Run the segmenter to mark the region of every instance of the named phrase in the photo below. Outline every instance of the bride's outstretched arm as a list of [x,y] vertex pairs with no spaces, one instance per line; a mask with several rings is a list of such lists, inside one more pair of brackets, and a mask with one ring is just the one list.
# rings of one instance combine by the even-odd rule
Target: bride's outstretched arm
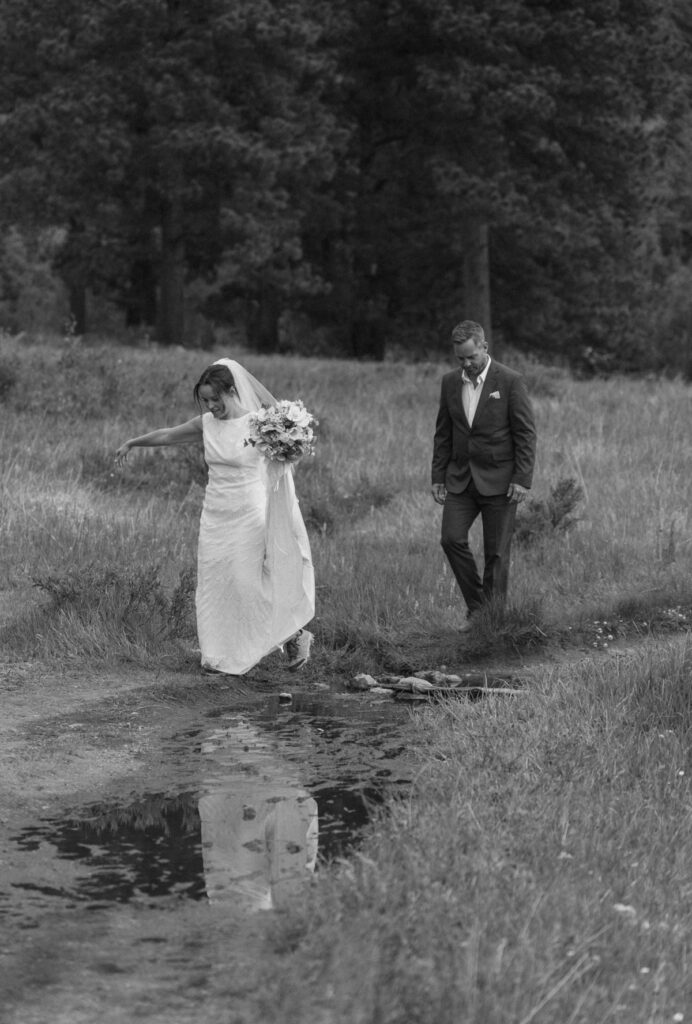
[[146,447],[180,445],[197,442],[200,440],[202,432],[202,419],[200,415],[186,422],[173,427],[161,428],[128,440],[118,448],[115,454],[115,460],[118,467],[122,465],[132,447]]

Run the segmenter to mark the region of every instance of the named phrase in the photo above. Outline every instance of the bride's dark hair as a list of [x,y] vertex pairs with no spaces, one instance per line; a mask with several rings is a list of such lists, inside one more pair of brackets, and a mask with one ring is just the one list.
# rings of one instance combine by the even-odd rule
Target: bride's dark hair
[[199,397],[199,391],[201,387],[207,385],[213,388],[216,394],[223,393],[227,393],[235,389],[235,382],[231,371],[226,366],[217,364],[212,364],[203,371],[193,390],[193,395],[196,405],[201,408],[202,404]]

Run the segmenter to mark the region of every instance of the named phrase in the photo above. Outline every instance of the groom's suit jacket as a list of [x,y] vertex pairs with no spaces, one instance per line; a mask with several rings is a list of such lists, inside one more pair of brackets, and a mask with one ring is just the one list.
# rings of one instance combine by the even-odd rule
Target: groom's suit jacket
[[462,370],[458,369],[446,374],[442,379],[440,403],[435,432],[432,466],[432,484],[443,483],[451,493],[462,493],[472,479],[480,493],[487,496],[506,493],[511,482],[530,489],[535,458],[536,434],[531,406],[524,382],[520,374],[491,359],[472,424],[468,423],[462,404]]

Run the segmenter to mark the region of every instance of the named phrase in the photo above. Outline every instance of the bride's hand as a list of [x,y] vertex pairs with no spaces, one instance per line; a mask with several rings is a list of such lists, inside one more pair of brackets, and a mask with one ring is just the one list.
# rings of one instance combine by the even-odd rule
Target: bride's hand
[[130,446],[129,442],[127,442],[118,448],[115,454],[115,461],[117,468],[122,469],[125,461],[130,450]]

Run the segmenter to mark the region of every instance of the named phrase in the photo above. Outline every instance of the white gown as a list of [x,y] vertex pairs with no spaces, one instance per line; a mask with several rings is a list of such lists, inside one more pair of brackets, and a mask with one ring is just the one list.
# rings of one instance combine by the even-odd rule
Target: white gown
[[280,647],[314,616],[314,576],[308,537],[294,491],[292,472],[288,469],[270,483],[267,459],[242,441],[248,436],[248,414],[235,419],[218,420],[209,412],[202,417],[205,456],[209,475],[200,522],[196,602],[197,624],[202,666],[235,675],[245,674],[273,649]]
[[227,728],[218,730],[202,744],[202,752],[208,756],[213,771],[205,783],[199,803],[204,871],[209,901],[231,903],[245,910],[281,909],[295,896],[300,895],[315,869],[318,851],[318,808],[316,802],[298,781],[295,767],[283,759],[268,737],[240,718]]

